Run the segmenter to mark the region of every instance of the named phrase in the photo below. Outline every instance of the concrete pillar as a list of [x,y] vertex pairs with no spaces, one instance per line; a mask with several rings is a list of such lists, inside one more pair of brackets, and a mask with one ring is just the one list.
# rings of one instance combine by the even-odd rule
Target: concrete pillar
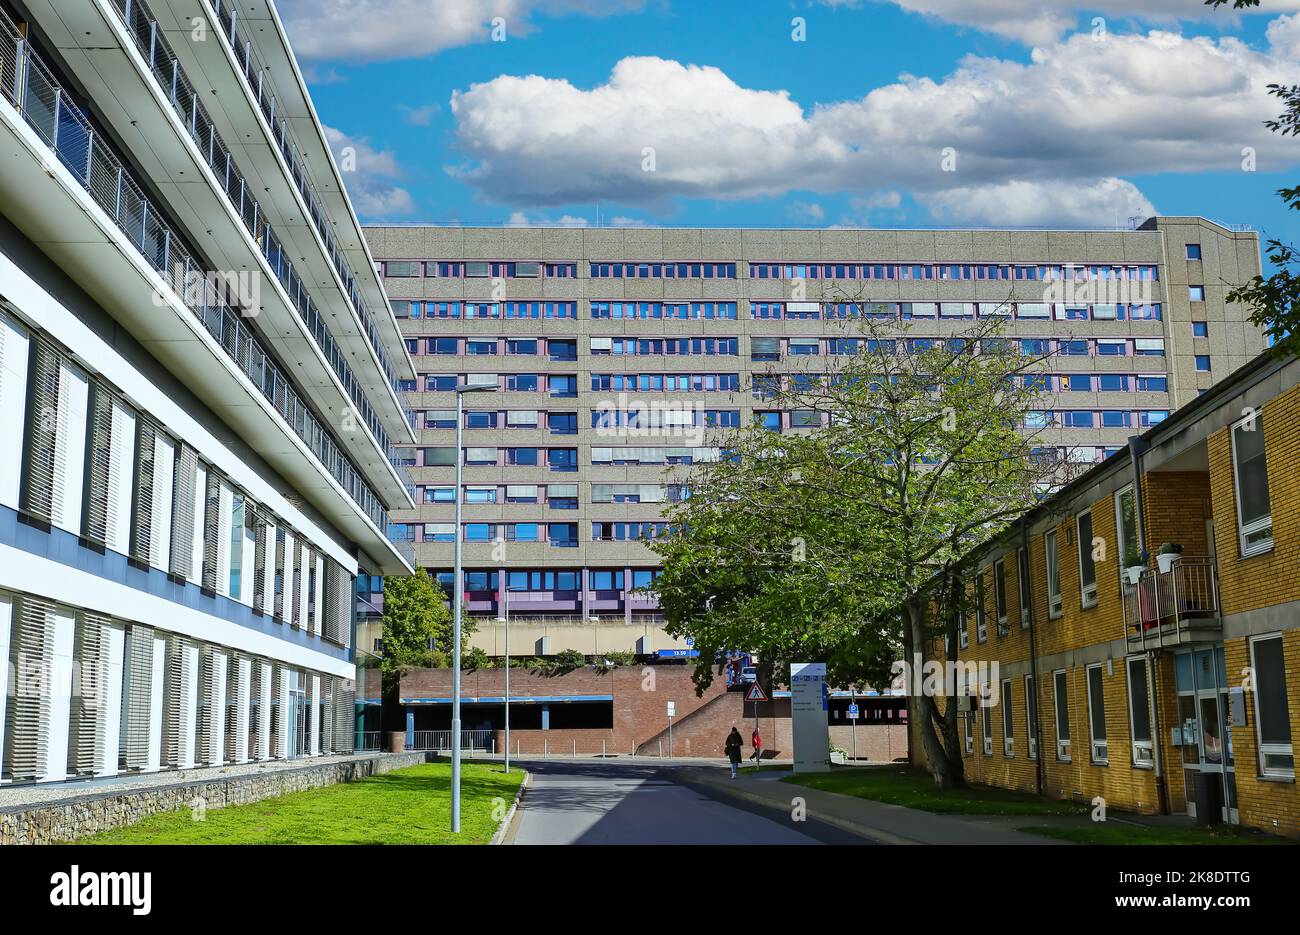
[[405,709],[406,725],[406,747],[408,750],[413,748],[414,744],[415,718],[415,714],[413,706],[408,705]]
[[541,707],[541,730],[550,730],[549,717],[550,712],[549,705],[544,703]]
[[630,600],[633,586],[632,575],[632,569],[629,567],[623,570],[624,575],[623,584],[623,597],[625,624],[630,626],[632,622],[632,608]]

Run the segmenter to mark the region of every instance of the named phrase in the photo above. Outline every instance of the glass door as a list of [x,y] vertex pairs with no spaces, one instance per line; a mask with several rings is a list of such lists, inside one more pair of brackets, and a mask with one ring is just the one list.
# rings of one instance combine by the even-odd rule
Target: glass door
[[1210,649],[1181,653],[1175,656],[1179,719],[1176,729],[1180,735],[1188,815],[1196,816],[1195,790],[1197,775],[1210,771],[1220,776],[1220,812],[1222,821],[1237,823],[1238,815],[1235,782],[1235,762],[1230,731],[1227,725],[1227,684],[1222,645]]

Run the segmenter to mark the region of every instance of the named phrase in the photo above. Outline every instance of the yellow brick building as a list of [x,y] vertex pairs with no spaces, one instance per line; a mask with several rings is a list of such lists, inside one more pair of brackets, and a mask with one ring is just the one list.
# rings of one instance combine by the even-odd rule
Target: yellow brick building
[[[1108,809],[1193,814],[1208,807],[1226,821],[1300,837],[1300,794],[1295,783],[1293,742],[1300,732],[1300,361],[1265,356],[1242,368],[1040,505],[979,556],[970,592],[982,595],[977,609],[959,630],[959,660],[998,665],[979,689],[989,701],[960,716],[967,780],[1083,801],[1103,797]],[[1175,557],[1157,558],[1166,542],[1183,547]],[[913,757],[923,761],[923,746],[913,737]]]

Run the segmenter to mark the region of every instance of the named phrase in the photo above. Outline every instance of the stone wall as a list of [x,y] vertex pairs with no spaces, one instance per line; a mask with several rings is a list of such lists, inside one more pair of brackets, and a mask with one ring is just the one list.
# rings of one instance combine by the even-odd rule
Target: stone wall
[[91,793],[33,805],[18,805],[0,809],[0,845],[60,843],[137,822],[151,815],[192,808],[197,799],[208,809],[243,804],[344,782],[349,782],[426,762],[433,757],[425,752],[361,757],[226,776]]

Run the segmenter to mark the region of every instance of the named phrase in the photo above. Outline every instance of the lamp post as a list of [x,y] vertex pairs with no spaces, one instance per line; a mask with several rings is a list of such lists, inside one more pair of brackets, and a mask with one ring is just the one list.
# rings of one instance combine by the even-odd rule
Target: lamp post
[[504,624],[504,645],[505,667],[504,692],[505,703],[504,726],[504,771],[509,774],[510,768],[509,750],[510,730],[509,710],[510,694],[509,680],[510,668],[509,635],[509,572],[503,569],[502,594],[502,605],[503,615],[497,619]]
[[452,742],[451,813],[451,832],[460,833],[461,799],[461,651],[462,634],[461,619],[463,600],[462,541],[463,395],[469,392],[495,391],[499,388],[497,384],[456,386],[455,523],[453,605],[453,655],[452,664],[453,672],[451,738]]

